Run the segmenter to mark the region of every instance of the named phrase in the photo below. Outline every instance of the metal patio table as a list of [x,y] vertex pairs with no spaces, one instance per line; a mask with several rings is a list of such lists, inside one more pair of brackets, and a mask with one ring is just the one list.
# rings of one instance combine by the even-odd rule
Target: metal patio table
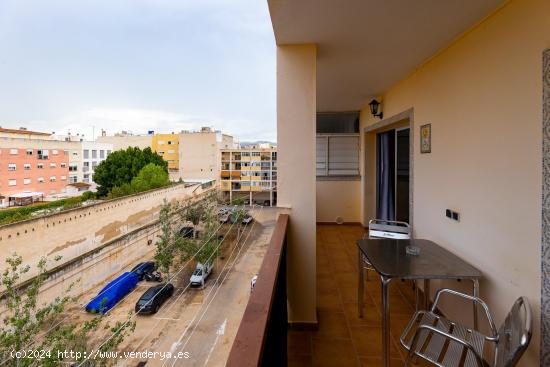
[[[400,240],[385,238],[377,239],[362,239],[357,241],[358,251],[358,272],[359,276],[358,293],[358,306],[359,318],[363,317],[364,276],[362,255],[364,255],[381,278],[383,315],[382,316],[382,335],[384,367],[389,367],[390,359],[390,326],[389,303],[389,284],[395,278],[411,280],[424,280],[425,307],[429,308],[429,290],[431,279],[467,279],[473,281],[473,295],[479,297],[479,280],[482,275],[480,271],[468,263],[444,248],[429,240],[421,239]],[[420,254],[415,256],[406,254],[406,249],[408,245],[420,248]],[[476,305],[474,303],[474,328],[477,329],[478,323],[478,314]]]

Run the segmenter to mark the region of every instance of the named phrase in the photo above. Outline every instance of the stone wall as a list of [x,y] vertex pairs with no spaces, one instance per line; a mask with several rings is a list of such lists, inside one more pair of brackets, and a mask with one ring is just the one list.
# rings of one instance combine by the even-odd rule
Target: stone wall
[[[36,265],[41,257],[46,256],[48,260],[48,268],[57,267],[104,245],[133,231],[157,220],[160,208],[164,199],[170,201],[196,198],[212,188],[204,188],[200,185],[188,186],[177,184],[169,187],[150,191],[126,197],[107,201],[13,224],[0,226],[0,264],[4,264],[7,256],[16,253],[22,256],[25,264]],[[34,267],[29,273],[29,277],[36,274]],[[53,260],[57,256],[61,256],[62,260],[57,262]]]

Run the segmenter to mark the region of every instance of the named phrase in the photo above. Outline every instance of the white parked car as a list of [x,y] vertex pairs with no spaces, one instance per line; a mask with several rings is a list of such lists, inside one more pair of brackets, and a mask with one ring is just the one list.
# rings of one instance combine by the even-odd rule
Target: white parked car
[[195,270],[194,271],[190,278],[190,285],[193,286],[199,286],[204,289],[205,281],[212,271],[212,265],[211,263],[201,264],[203,263],[198,263]]
[[247,225],[253,221],[253,217],[248,214],[242,219],[242,224],[245,225]]

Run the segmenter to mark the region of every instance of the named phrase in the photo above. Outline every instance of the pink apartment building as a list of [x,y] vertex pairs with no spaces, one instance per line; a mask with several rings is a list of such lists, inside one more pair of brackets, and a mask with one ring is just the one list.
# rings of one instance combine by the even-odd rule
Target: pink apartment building
[[[47,141],[38,145],[36,140],[31,144],[27,141],[22,140],[18,143],[11,138],[11,144],[0,142],[0,204],[7,206],[11,202],[26,200],[31,197],[45,196],[61,193],[68,183],[69,169],[69,150],[63,148],[63,142]],[[42,145],[48,148],[36,148]],[[25,147],[25,145],[32,145],[35,147]],[[6,149],[5,145],[12,145]],[[59,147],[55,148],[57,142]]]

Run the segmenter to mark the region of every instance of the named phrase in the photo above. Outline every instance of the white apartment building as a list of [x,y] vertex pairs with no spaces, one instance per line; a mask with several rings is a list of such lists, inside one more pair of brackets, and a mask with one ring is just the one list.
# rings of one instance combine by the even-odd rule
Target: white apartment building
[[83,141],[81,144],[81,159],[76,170],[76,174],[70,175],[71,182],[84,182],[94,185],[93,176],[96,168],[113,150],[113,144],[87,141]]

